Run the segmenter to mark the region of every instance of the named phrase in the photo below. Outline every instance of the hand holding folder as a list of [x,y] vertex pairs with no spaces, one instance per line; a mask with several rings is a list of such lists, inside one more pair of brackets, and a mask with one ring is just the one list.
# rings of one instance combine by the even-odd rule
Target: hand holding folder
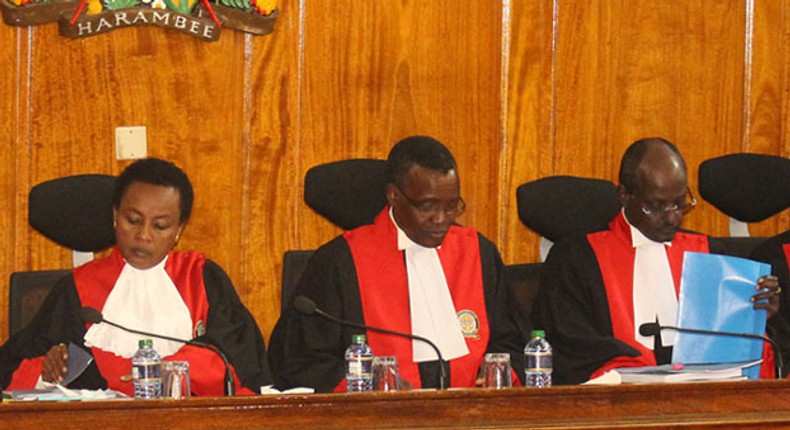
[[[719,255],[687,252],[684,257],[679,300],[677,326],[684,328],[764,335],[767,316],[766,309],[755,309],[755,304],[751,301],[759,278],[770,273],[770,265],[741,258]],[[672,363],[726,363],[755,361],[762,357],[763,342],[759,340],[733,337],[686,333],[680,332],[677,337],[673,350]],[[759,367],[755,366],[746,373],[750,378],[756,379],[759,374]]]

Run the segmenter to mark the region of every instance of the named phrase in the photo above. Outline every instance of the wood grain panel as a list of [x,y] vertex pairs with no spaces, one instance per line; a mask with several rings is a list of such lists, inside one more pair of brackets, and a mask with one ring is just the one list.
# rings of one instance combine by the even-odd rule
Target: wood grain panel
[[[753,51],[751,67],[751,80],[749,84],[749,104],[743,108],[748,114],[748,131],[742,151],[775,155],[787,157],[790,153],[790,140],[787,135],[790,128],[790,55],[790,4],[786,2],[773,2],[755,1],[753,19]],[[754,236],[769,236],[788,229],[790,225],[790,214],[786,211],[760,223],[749,225],[750,233]]]
[[[18,186],[16,163],[21,129],[20,120],[23,114],[20,110],[20,95],[28,87],[21,82],[27,78],[27,72],[21,68],[22,64],[19,60],[20,51],[26,48],[23,37],[27,32],[21,29],[4,26],[0,27],[0,74],[3,78],[4,84],[0,86],[0,142],[3,146],[0,156],[0,245],[5,252],[0,253],[0,274],[10,274],[15,269],[17,254],[16,250],[17,240],[17,208],[16,190]],[[8,329],[8,320],[6,312],[0,312],[0,339],[4,339]],[[8,294],[0,294],[0,310],[8,309]],[[0,287],[0,292],[6,292],[5,288]],[[9,279],[6,276],[0,279]],[[1,286],[5,281],[0,281]]]
[[[101,36],[78,40],[63,39],[54,27],[46,26],[37,33],[36,46],[58,46],[51,50],[39,49],[34,52],[32,67],[34,77],[51,77],[34,80],[30,110],[36,113],[31,128],[34,149],[31,154],[31,184],[69,174],[96,172],[118,174],[128,163],[114,160],[114,128],[123,125],[147,125],[148,155],[172,160],[186,171],[192,180],[196,195],[193,216],[180,244],[180,249],[199,249],[223,266],[233,279],[239,278],[241,225],[239,221],[242,201],[241,158],[242,83],[239,79],[243,65],[241,37],[232,32],[224,33],[219,42],[209,44],[181,34],[165,32],[155,28],[124,29]],[[70,253],[33,234],[30,251],[34,267],[45,268],[69,267]],[[59,72],[65,68],[73,72],[65,75]]]
[[0,411],[0,424],[6,428],[58,428],[64,430],[83,429],[88,427],[112,430],[124,429],[131,420],[139,430],[161,429],[164,422],[169,429],[210,430],[219,428],[248,429],[261,428],[263,422],[267,429],[319,428],[324,429],[371,428],[380,429],[618,429],[622,430],[647,429],[777,429],[790,427],[789,386],[781,380],[702,383],[553,387],[537,390],[518,388],[495,390],[481,389],[383,392],[217,397],[196,397],[176,401],[168,399],[95,402],[7,402]]
[[253,38],[247,42],[252,48],[249,67],[244,72],[249,75],[250,107],[249,116],[249,138],[245,163],[245,198],[243,243],[244,279],[248,289],[245,302],[254,312],[266,340],[279,316],[283,253],[303,246],[297,239],[307,211],[302,202],[301,181],[302,174],[297,167],[300,150],[300,130],[298,113],[300,76],[299,61],[299,4],[295,2],[284,3],[275,33],[265,38]]
[[[446,143],[454,153],[459,164],[463,193],[471,209],[461,222],[477,227],[490,237],[496,237],[498,196],[497,183],[499,152],[499,55],[501,11],[497,2],[466,2],[462,8],[454,1],[390,2],[366,2],[317,0],[309,2],[305,9],[304,82],[302,89],[302,142],[299,169],[303,171],[316,164],[348,157],[384,158],[395,141],[412,134],[431,135]],[[309,217],[300,232],[302,245],[314,247],[338,233],[325,222]],[[326,18],[326,10],[333,10],[331,20]]]
[[544,0],[529,2],[512,1],[509,51],[502,54],[509,57],[507,71],[507,104],[505,114],[506,167],[501,176],[501,187],[505,194],[499,216],[500,222],[505,227],[499,240],[502,245],[500,249],[509,263],[539,261],[538,235],[519,222],[516,200],[516,189],[520,184],[553,174],[552,153],[554,145],[553,124],[553,81],[552,68],[553,16],[556,0]]
[[[242,87],[237,77],[242,66],[241,46],[232,32],[224,34],[217,44],[207,44],[190,37],[153,28],[124,29],[103,36],[76,40],[63,39],[52,27],[45,27],[36,44],[59,47],[50,51],[41,49],[33,59],[34,76],[60,76],[58,71],[64,68],[72,71],[72,75],[57,79],[39,79],[34,86],[31,109],[36,113],[32,128],[36,149],[33,153],[34,182],[74,173],[98,172],[118,174],[128,163],[114,160],[114,127],[126,125],[147,125],[149,155],[173,160],[190,175],[197,194],[193,217],[183,237],[182,247],[204,250],[232,273],[238,272],[239,208],[241,203],[239,166]],[[47,243],[33,253],[41,259],[39,265],[52,265],[54,257]]]
[[[555,154],[556,172],[615,179],[623,151],[635,139],[648,136],[663,136],[677,144],[687,161],[692,185],[696,183],[696,173],[699,163],[705,159],[740,149],[742,137],[743,64],[744,40],[744,2],[739,0],[703,1],[676,0],[657,2],[599,1],[562,3],[560,7],[557,69],[557,136]],[[726,219],[703,205],[687,217],[686,227],[714,234],[725,234]]]

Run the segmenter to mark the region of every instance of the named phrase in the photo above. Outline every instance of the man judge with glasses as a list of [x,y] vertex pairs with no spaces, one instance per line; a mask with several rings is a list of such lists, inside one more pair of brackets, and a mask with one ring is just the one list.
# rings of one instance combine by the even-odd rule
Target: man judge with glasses
[[[557,384],[579,384],[614,368],[650,366],[670,362],[674,333],[667,331],[655,336],[640,336],[639,326],[645,323],[676,325],[678,292],[684,251],[717,253],[717,244],[704,235],[680,230],[684,214],[697,204],[688,186],[686,165],[677,148],[667,140],[660,138],[646,138],[633,143],[626,151],[621,161],[618,190],[622,210],[610,223],[608,229],[560,241],[553,246],[547,258],[541,278],[541,289],[532,310],[535,328],[546,328],[548,339],[554,348],[554,377]],[[778,282],[774,276],[766,276],[757,281],[756,290],[768,289],[754,295],[755,309],[767,309],[770,317],[778,311]],[[760,376],[772,373],[772,365],[764,364]]]
[[[473,229],[456,224],[456,219],[465,209],[456,162],[447,148],[435,139],[423,136],[415,136],[400,140],[388,155],[386,195],[388,204],[371,224],[346,232],[317,250],[301,278],[296,293],[314,301],[319,309],[339,318],[390,330],[424,337],[436,344],[445,360],[446,387],[474,387],[480,365],[487,351],[511,353],[513,367],[519,378],[523,377],[523,360],[521,352],[525,342],[515,323],[515,304],[506,281],[505,268],[495,245]],[[290,305],[277,323],[270,342],[270,364],[279,387],[309,386],[319,391],[345,391],[345,371],[344,352],[354,334],[365,331],[339,326],[316,315],[304,316]],[[439,386],[440,364],[433,349],[422,342],[368,330],[367,341],[376,356],[397,356],[401,377],[417,388],[435,388]]]

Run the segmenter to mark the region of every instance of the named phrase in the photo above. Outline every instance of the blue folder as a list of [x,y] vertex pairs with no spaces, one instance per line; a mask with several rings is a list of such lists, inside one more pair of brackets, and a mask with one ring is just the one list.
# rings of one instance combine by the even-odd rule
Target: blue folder
[[[685,328],[764,335],[767,316],[766,310],[754,310],[750,298],[756,294],[755,285],[759,278],[770,273],[770,265],[741,258],[721,255],[687,252],[684,256],[680,289],[677,326]],[[740,362],[761,359],[764,341],[737,337],[684,333],[677,333],[671,362],[692,364]],[[745,370],[744,374],[751,379],[759,378],[759,365]]]

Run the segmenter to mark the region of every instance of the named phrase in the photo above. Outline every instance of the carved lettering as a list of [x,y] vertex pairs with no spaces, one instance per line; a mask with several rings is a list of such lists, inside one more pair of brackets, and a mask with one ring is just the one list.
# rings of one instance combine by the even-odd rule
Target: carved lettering
[[133,24],[126,19],[127,14],[124,12],[116,12],[115,15],[115,26],[119,26],[123,23],[125,26],[129,26]]
[[204,28],[203,37],[210,40],[213,38],[213,31],[216,27],[213,25],[206,25]]
[[97,26],[95,31],[97,32],[101,32],[102,30],[106,28],[107,30],[112,29],[112,25],[105,18],[101,18]]
[[180,29],[185,29],[186,27],[186,19],[184,16],[178,15],[175,18],[174,27]]
[[101,33],[124,27],[154,25],[169,28],[207,40],[217,40],[220,29],[211,21],[204,18],[181,14],[168,10],[156,10],[147,7],[133,9],[115,10],[93,15],[87,15],[78,21],[75,25],[71,25],[65,20],[60,22],[61,33],[70,37],[82,37]]
[[132,24],[137,25],[142,22],[143,23],[148,24],[149,22],[145,14],[142,10],[140,10],[133,21]]
[[162,12],[154,11],[153,13],[153,17],[152,22],[156,24],[157,23],[161,23],[165,25],[166,27],[169,23],[169,19],[171,14],[168,12]]
[[88,21],[89,22],[79,22],[77,23],[78,31],[78,36],[84,36],[92,34],[92,22]]

